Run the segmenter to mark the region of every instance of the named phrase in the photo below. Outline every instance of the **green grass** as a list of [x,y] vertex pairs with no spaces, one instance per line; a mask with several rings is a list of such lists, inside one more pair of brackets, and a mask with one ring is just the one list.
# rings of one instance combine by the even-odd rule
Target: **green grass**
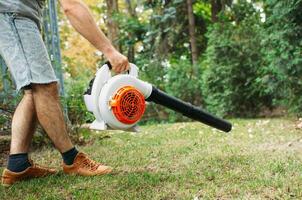
[[[67,176],[61,172],[57,175],[50,177],[22,182],[10,188],[0,187],[0,199],[143,199],[277,199],[302,199],[302,132],[294,129],[294,121],[285,119],[257,119],[255,120],[232,120],[234,124],[234,129],[231,134],[222,133],[198,123],[183,123],[145,126],[140,133],[107,132],[87,134],[87,130],[83,135],[89,143],[78,148],[88,153],[94,158],[115,168],[115,174],[91,178],[87,177]],[[54,149],[46,148],[34,151],[32,157],[41,164],[46,164],[60,169],[60,155]]]

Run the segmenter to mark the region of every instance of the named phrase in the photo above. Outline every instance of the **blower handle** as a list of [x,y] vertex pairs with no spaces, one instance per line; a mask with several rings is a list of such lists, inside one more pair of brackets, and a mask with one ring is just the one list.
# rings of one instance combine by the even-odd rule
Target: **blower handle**
[[232,124],[229,122],[215,116],[199,108],[181,100],[171,96],[153,86],[151,95],[145,100],[147,101],[151,101],[171,109],[182,114],[187,117],[201,122],[206,124],[212,127],[216,128],[225,132],[229,132],[232,128]]
[[[108,60],[107,62],[106,60],[105,65],[107,65],[110,71],[111,71],[113,67],[112,66],[110,62]],[[127,73],[130,74],[130,70],[127,70]],[[130,67],[131,67],[131,66],[130,65]]]
[[108,66],[109,70],[112,70],[112,66],[110,62],[108,61],[106,61],[105,64],[106,65]]

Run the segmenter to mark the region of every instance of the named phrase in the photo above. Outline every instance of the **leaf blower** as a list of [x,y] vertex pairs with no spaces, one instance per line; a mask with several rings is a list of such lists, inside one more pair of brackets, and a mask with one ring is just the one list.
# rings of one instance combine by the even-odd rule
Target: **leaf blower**
[[143,81],[138,78],[138,68],[132,63],[128,72],[124,74],[118,74],[113,76],[111,72],[112,67],[108,61],[107,63],[98,70],[94,79],[92,79],[87,90],[84,95],[84,99],[87,109],[94,114],[96,119],[90,126],[91,129],[101,130],[112,129],[136,131],[136,126],[137,124],[143,116],[146,108],[146,102],[153,102],[159,104],[182,114],[187,117],[198,121],[228,133],[232,128],[231,123],[215,116],[195,106],[167,94],[149,83]]

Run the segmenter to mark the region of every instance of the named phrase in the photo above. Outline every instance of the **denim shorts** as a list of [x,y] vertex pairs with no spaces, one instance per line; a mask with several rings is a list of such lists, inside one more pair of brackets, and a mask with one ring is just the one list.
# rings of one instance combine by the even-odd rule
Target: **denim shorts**
[[45,84],[54,82],[58,82],[51,64],[48,53],[37,25],[34,21],[28,18],[19,16],[13,13],[0,13],[0,54],[6,63],[15,82],[17,91],[32,83],[41,84]]

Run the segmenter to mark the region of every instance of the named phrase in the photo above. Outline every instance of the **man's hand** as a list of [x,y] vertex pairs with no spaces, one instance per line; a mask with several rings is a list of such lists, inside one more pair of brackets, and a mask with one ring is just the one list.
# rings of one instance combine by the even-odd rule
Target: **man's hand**
[[85,38],[94,46],[99,50],[103,52],[105,56],[111,64],[114,71],[118,73],[128,70],[130,65],[127,58],[116,50],[111,43],[104,33],[100,30],[95,22],[89,9],[81,0],[60,0],[61,5],[65,13],[73,27]]
[[112,70],[117,73],[121,73],[125,71],[129,70],[130,65],[127,57],[126,57],[120,53],[116,50],[113,51],[106,55],[106,52],[105,55],[106,57],[112,66]]

